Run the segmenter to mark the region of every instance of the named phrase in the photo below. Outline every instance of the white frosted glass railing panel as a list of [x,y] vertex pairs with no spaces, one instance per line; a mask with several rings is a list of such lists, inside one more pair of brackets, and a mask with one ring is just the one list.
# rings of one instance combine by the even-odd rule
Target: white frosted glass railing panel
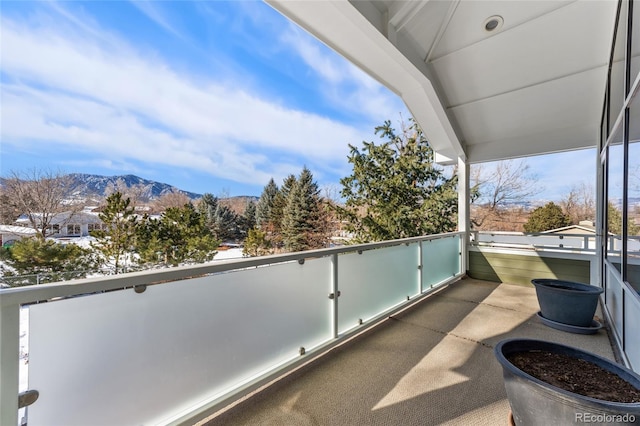
[[361,254],[354,253],[338,256],[338,287],[341,294],[338,300],[339,313],[338,318],[338,332],[342,333],[358,325],[360,319],[365,321],[394,306],[419,293],[418,273],[419,245],[415,243],[408,246],[404,245],[366,251]]
[[422,244],[423,282],[424,289],[444,281],[460,273],[460,236],[456,236],[423,241]]
[[29,408],[28,426],[49,425],[147,425],[161,423],[185,409],[192,408],[278,365],[296,357],[301,346],[310,348],[331,339],[331,306],[327,295],[330,290],[331,259],[308,260],[302,265],[295,262],[150,286],[140,295],[129,289],[31,306],[30,339],[29,388],[40,391],[40,399]]
[[614,330],[620,340],[622,339],[621,332],[623,329],[622,325],[623,321],[623,300],[622,287],[618,276],[619,272],[609,264],[606,264],[608,275],[606,294],[606,304],[614,326]]
[[625,308],[624,312],[625,318],[625,352],[633,370],[640,373],[640,301],[636,295],[629,292],[625,296]]

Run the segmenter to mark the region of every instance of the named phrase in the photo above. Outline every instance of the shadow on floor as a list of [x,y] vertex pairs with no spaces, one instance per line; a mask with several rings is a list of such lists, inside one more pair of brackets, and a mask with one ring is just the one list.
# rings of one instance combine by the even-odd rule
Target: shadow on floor
[[271,386],[203,423],[209,426],[226,425],[431,425],[439,424],[486,425],[505,424],[509,411],[502,380],[502,371],[493,354],[493,346],[500,340],[510,337],[528,337],[569,343],[612,357],[606,333],[587,337],[558,332],[542,325],[535,316],[538,307],[534,288],[469,279],[464,279],[387,320],[380,325],[285,377]]

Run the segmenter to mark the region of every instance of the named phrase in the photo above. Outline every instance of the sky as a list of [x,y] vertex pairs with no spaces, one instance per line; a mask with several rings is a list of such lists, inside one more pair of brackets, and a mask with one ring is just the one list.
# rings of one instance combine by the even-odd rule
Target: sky
[[[130,174],[170,184],[187,191],[220,195],[259,195],[271,177],[279,184],[289,174],[298,174],[306,165],[321,187],[337,186],[340,178],[349,175],[348,144],[359,146],[362,141],[379,141],[373,129],[388,119],[397,127],[411,115],[398,97],[264,3],[251,1],[1,1],[0,64],[0,147],[2,176],[11,171],[39,169],[112,176]],[[528,159],[545,190],[545,198],[557,198],[581,180],[593,181],[594,153],[582,151],[565,156]],[[567,157],[572,165],[583,164],[585,169],[566,174]],[[557,172],[567,176],[559,181]]]

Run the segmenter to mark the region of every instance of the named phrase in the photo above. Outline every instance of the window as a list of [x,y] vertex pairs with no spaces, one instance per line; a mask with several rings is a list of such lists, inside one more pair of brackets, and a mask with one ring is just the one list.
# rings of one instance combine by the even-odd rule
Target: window
[[627,183],[628,187],[627,210],[627,232],[626,279],[636,290],[640,291],[640,96],[636,95],[631,105],[629,112],[629,135],[628,158]]
[[71,225],[67,225],[67,235],[80,235],[81,233],[81,225],[79,224],[69,224]]
[[603,177],[605,194],[601,208],[603,215],[604,254],[608,262],[616,268],[621,278],[640,292],[640,98],[638,84],[640,69],[640,25],[628,25],[628,16],[640,19],[640,4],[624,0],[619,3],[620,10],[613,44],[607,89],[605,95],[602,128],[602,135],[608,135],[608,141],[601,154],[604,160]]
[[56,224],[51,225],[47,226],[47,230],[46,234],[49,235],[55,235],[60,233],[60,225]]
[[622,228],[623,182],[624,152],[622,142],[622,130],[623,126],[619,126],[616,132],[610,142],[608,149],[607,160],[608,164],[606,180],[607,202],[605,213],[606,217],[605,228],[606,226],[606,237],[607,259],[620,271],[622,243]]
[[105,225],[101,223],[91,223],[93,224],[88,224],[88,230],[89,232],[94,231],[98,231],[106,229]]
[[617,28],[613,56],[613,61],[611,65],[609,88],[610,109],[609,122],[609,129],[611,130],[619,116],[623,106],[625,97],[625,61],[626,49],[627,17],[628,1],[621,1],[620,17]]
[[640,71],[640,26],[637,24],[640,23],[640,3],[636,1],[633,5],[633,15],[634,25],[632,26],[631,43],[631,68],[630,81],[632,85],[636,78],[636,77]]

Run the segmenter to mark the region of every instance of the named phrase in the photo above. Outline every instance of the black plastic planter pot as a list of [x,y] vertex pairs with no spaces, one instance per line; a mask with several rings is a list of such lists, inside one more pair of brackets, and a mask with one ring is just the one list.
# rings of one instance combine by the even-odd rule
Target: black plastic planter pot
[[506,391],[516,425],[534,426],[565,425],[584,423],[600,425],[640,424],[640,403],[623,403],[606,401],[584,396],[564,390],[544,382],[524,372],[509,361],[508,356],[517,353],[537,351],[545,351],[567,355],[571,357],[586,360],[618,376],[640,390],[640,376],[618,364],[594,354],[571,347],[546,341],[523,339],[508,339],[498,343],[494,350],[496,357],[503,369],[503,374]]
[[555,322],[580,327],[591,327],[595,312],[598,302],[599,295],[603,292],[602,288],[581,283],[552,279],[534,279],[530,282],[535,286],[542,317]]

